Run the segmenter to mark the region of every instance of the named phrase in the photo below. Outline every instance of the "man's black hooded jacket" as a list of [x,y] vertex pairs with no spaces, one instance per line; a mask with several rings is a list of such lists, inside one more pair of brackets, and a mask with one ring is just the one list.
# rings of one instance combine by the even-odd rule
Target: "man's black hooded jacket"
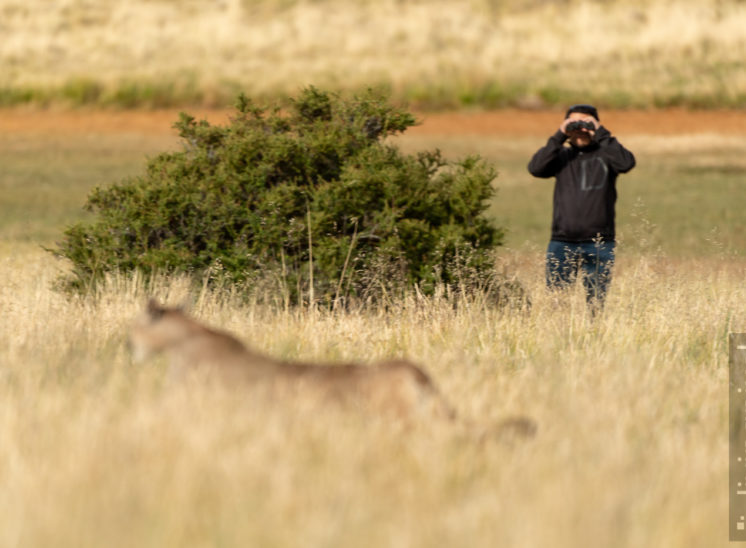
[[556,177],[553,202],[552,240],[575,243],[592,241],[600,236],[603,241],[615,241],[615,204],[617,196],[616,181],[618,174],[627,172],[635,166],[635,157],[617,141],[605,127],[601,126],[596,131],[591,143],[587,147],[563,146],[568,136],[559,130],[549,139],[546,145],[535,153],[528,166],[529,172],[536,177],[545,178]]

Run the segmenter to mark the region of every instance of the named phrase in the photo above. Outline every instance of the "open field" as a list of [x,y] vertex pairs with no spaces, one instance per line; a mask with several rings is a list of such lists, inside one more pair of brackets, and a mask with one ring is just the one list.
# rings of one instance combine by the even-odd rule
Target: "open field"
[[222,0],[130,0],[67,0],[59,2],[0,0],[0,75],[0,104],[49,103],[133,106],[187,104],[224,104],[243,89],[253,96],[292,93],[308,83],[345,91],[383,85],[397,98],[432,108],[470,105],[497,106],[544,106],[578,101],[579,96],[603,106],[742,106],[746,87],[746,5],[738,0],[499,0],[380,0]]
[[[673,256],[695,256],[725,253],[743,256],[746,222],[734,197],[741,187],[746,167],[742,152],[746,146],[746,112],[721,110],[701,112],[674,109],[659,111],[601,111],[602,122],[638,157],[638,167],[619,180],[619,235],[626,249],[662,252]],[[51,244],[66,223],[84,215],[80,208],[90,187],[134,175],[144,169],[146,156],[179,146],[172,125],[178,118],[178,111],[50,111],[4,110],[0,116],[0,162],[6,167],[1,184],[4,216],[0,219],[0,230],[12,237]],[[500,173],[495,183],[500,190],[492,212],[510,230],[508,245],[512,248],[533,250],[546,244],[551,210],[551,182],[534,179],[525,170],[529,158],[559,125],[563,111],[504,111],[420,114],[422,124],[410,129],[397,143],[406,151],[439,148],[450,157],[478,153],[494,162]],[[186,110],[213,123],[225,123],[229,110]]]
[[[62,226],[84,215],[79,209],[89,188],[140,172],[146,156],[177,145],[170,128],[174,113],[0,112],[0,309],[3,313],[0,346],[0,545],[24,547],[173,546],[396,546],[709,547],[727,545],[727,333],[746,330],[744,220],[740,210],[746,134],[738,130],[737,114],[601,113],[602,120],[638,155],[639,166],[619,181],[620,260],[604,315],[592,323],[577,290],[558,297],[543,291],[542,251],[548,231],[551,186],[525,173],[527,158],[559,124],[559,112],[427,115],[424,124],[399,140],[406,149],[440,146],[448,156],[478,152],[494,160],[500,171],[494,214],[512,230],[497,267],[517,277],[527,288],[534,304],[527,310],[492,310],[470,301],[455,308],[446,299],[404,300],[388,309],[327,313],[253,306],[230,295],[192,291],[183,279],[114,280],[93,299],[67,298],[50,287],[63,268],[39,247],[53,242]],[[238,392],[165,385],[163,360],[135,367],[124,346],[127,325],[151,293],[172,303],[187,302],[201,319],[230,330],[259,349],[288,359],[369,361],[397,354],[424,364],[464,418],[488,422],[523,412],[539,422],[539,436],[526,444],[476,443],[465,430],[438,423],[406,430],[381,420],[309,408],[303,400],[261,408]]]

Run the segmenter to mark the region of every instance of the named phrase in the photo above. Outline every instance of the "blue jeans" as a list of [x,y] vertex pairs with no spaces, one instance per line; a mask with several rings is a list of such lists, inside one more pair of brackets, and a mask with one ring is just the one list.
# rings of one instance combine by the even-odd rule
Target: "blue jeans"
[[586,294],[586,301],[590,304],[603,305],[611,278],[611,270],[613,266],[615,253],[615,242],[594,242],[572,243],[550,240],[546,256],[546,279],[547,287],[551,289],[565,288],[574,282],[578,275],[582,271],[582,279]]

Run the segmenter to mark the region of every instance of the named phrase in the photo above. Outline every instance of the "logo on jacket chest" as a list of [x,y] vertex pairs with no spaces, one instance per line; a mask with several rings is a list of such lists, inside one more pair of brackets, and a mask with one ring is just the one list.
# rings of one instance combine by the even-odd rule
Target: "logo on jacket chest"
[[605,161],[599,157],[593,157],[591,158],[582,158],[580,161],[580,190],[585,191],[598,190],[605,187],[608,179],[609,170]]

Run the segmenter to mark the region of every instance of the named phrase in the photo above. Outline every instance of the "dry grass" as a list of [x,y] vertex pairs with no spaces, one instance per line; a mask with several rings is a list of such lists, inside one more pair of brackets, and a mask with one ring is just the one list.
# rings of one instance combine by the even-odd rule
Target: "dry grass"
[[[727,537],[727,332],[746,329],[745,263],[736,259],[671,260],[651,255],[621,258],[605,315],[594,324],[586,317],[582,297],[576,291],[557,299],[542,290],[541,256],[528,252],[504,254],[502,266],[518,274],[533,294],[531,311],[500,312],[469,304],[455,310],[446,301],[401,302],[390,310],[328,314],[252,307],[226,295],[190,294],[183,280],[115,281],[94,300],[68,300],[48,288],[57,271],[44,254],[26,244],[2,245],[0,360],[0,545],[5,546],[413,546],[723,546]],[[126,327],[150,291],[171,302],[190,301],[198,317],[229,329],[259,349],[288,358],[369,360],[401,354],[426,365],[463,416],[488,422],[517,411],[537,418],[539,437],[526,444],[475,443],[466,433],[440,425],[408,431],[372,418],[340,415],[304,407],[303,402],[279,402],[272,410],[234,393],[163,385],[163,361],[133,367],[124,346]]]
[[742,31],[746,23],[746,5],[736,0],[576,1],[553,2],[522,0],[499,2],[492,0],[383,1],[301,0],[152,1],[70,0],[57,2],[0,0],[3,39],[0,48],[4,101],[42,100],[50,96],[75,103],[95,102],[164,104],[186,100],[218,103],[242,88],[252,94],[294,93],[300,86],[312,84],[348,89],[386,84],[400,97],[428,104],[553,104],[584,98],[619,106],[660,104],[735,105],[741,101],[746,83],[746,40]]
[[[527,176],[524,163],[544,138],[407,138],[401,143],[412,150],[440,145],[448,155],[481,152],[499,163],[499,211],[525,218],[509,222],[511,237],[498,266],[524,282],[534,301],[530,311],[490,311],[472,303],[455,310],[447,301],[404,301],[388,309],[328,314],[251,306],[228,294],[190,293],[185,280],[115,280],[94,299],[69,299],[49,289],[60,266],[36,246],[59,236],[59,221],[71,222],[91,185],[112,182],[141,169],[142,156],[174,145],[172,139],[143,134],[78,136],[45,130],[45,138],[7,131],[1,148],[4,223],[0,223],[0,312],[0,547],[334,546],[707,547],[725,545],[727,537],[727,333],[746,331],[746,263],[740,243],[744,225],[737,200],[743,168],[742,137],[625,135],[623,139],[638,155],[639,166],[620,183],[620,227],[624,240],[605,315],[591,324],[578,291],[556,298],[543,290],[541,246],[546,243],[549,215],[535,204],[549,204],[551,189]],[[172,303],[188,301],[199,318],[230,330],[259,349],[290,359],[367,361],[400,354],[425,365],[464,418],[492,421],[516,412],[531,415],[540,423],[537,439],[525,444],[475,443],[467,432],[437,424],[405,432],[399,425],[311,408],[303,401],[281,402],[269,409],[242,394],[165,385],[163,360],[133,366],[124,344],[127,325],[151,292]],[[639,198],[650,204],[647,216],[630,217]],[[713,227],[720,226],[724,246],[710,239]]]

